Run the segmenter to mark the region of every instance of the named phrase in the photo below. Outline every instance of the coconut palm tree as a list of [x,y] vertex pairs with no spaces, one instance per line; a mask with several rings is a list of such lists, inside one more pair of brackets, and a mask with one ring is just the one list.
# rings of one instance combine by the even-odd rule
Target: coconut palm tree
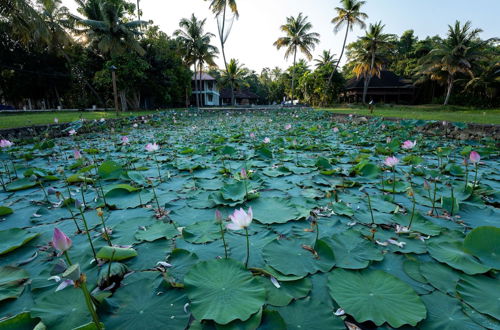
[[225,71],[223,71],[220,81],[220,84],[225,87],[231,87],[231,102],[232,106],[236,106],[235,99],[235,89],[238,89],[245,85],[245,78],[248,74],[248,70],[244,66],[244,65],[239,63],[239,61],[235,59],[231,59],[227,67],[229,68]]
[[[218,53],[217,47],[211,45],[211,38],[216,36],[214,34],[203,31],[207,20],[205,19],[199,21],[193,13],[190,19],[183,18],[179,24],[180,28],[174,32],[182,46],[183,52],[183,56],[185,63],[189,66],[193,65],[194,69],[195,82],[196,90],[200,90],[198,79],[201,75],[202,69],[204,64],[215,65],[214,59]],[[196,97],[196,101],[198,108],[200,105],[199,95],[197,92]]]
[[[228,70],[228,64],[226,60],[225,49],[225,43],[227,40],[232,24],[232,20],[239,17],[239,14],[237,6],[236,0],[205,0],[211,2],[209,7],[215,15],[217,20],[218,27],[218,31],[221,44],[221,49],[226,70]],[[226,25],[228,13],[227,14],[228,9],[232,12],[233,16],[229,27]]]
[[370,25],[366,34],[362,37],[360,39],[364,48],[368,51],[371,57],[370,66],[367,72],[364,82],[363,99],[363,103],[366,103],[366,96],[371,78],[373,77],[373,71],[376,70],[376,58],[380,51],[382,51],[384,47],[390,47],[391,45],[390,41],[393,36],[392,35],[383,33],[383,29],[385,26],[380,21]]
[[338,33],[345,24],[346,28],[345,35],[341,53],[334,70],[332,72],[329,79],[329,83],[331,83],[334,73],[337,69],[345,51],[346,43],[349,31],[353,31],[354,26],[358,25],[361,29],[365,29],[366,25],[363,21],[369,17],[366,13],[360,11],[362,6],[365,4],[365,1],[353,0],[341,0],[341,7],[336,7],[337,16],[333,18],[331,22],[334,24],[334,32]]
[[423,62],[419,69],[419,73],[429,76],[433,80],[442,80],[444,75],[446,79],[447,89],[444,105],[448,105],[451,94],[454,86],[455,78],[458,73],[463,73],[473,77],[474,75],[472,69],[474,63],[480,60],[485,54],[482,50],[488,41],[481,41],[478,36],[482,29],[472,29],[470,20],[463,25],[457,20],[454,25],[449,25],[448,36],[438,47],[430,51],[428,55],[424,57]]
[[[301,12],[297,17],[290,16],[286,18],[286,24],[282,25],[281,30],[287,35],[284,37],[280,37],[274,44],[278,50],[286,46],[285,60],[289,58],[293,53],[293,66],[295,67],[296,63],[297,53],[298,49],[305,55],[308,60],[312,60],[312,55],[311,51],[314,50],[319,41],[320,34],[314,32],[310,32],[313,26],[308,20],[308,16],[304,16]],[[291,98],[293,103],[294,97],[295,70],[292,71],[292,87]]]
[[2,0],[0,3],[0,21],[5,21],[9,23],[10,33],[18,38],[20,42],[27,43],[30,41],[38,41],[47,42],[49,35],[49,31],[47,26],[42,18],[30,0]]
[[339,61],[335,58],[335,54],[331,54],[331,51],[329,50],[323,50],[323,51],[319,58],[314,60],[314,61],[316,64],[314,65],[318,68],[321,68],[338,62]]
[[93,0],[75,0],[80,7],[78,10],[85,18],[71,15],[78,28],[74,31],[79,35],[84,35],[89,45],[94,48],[100,51],[102,55],[106,58],[117,56],[129,51],[135,52],[142,56],[145,52],[140,45],[138,38],[140,36],[139,27],[148,23],[136,20],[132,20],[126,15],[128,11],[124,3],[115,1]]
[[69,45],[72,43],[72,39],[65,28],[65,27],[69,27],[68,16],[69,18],[69,12],[68,7],[62,6],[62,0],[38,0],[39,8],[39,14],[47,27],[48,31],[47,42],[49,50],[61,53],[67,58],[67,54],[64,54],[64,47]]

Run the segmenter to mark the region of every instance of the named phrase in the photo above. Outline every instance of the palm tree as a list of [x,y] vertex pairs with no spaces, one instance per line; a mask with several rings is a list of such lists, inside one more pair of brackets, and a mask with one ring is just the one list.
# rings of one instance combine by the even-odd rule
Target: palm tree
[[10,33],[18,38],[21,42],[26,43],[34,40],[37,41],[42,40],[45,44],[47,41],[49,32],[46,24],[38,12],[33,6],[31,0],[2,0],[0,3],[0,21],[5,21],[9,23]]
[[68,16],[69,18],[69,12],[68,7],[62,6],[62,0],[38,0],[40,7],[40,16],[45,23],[48,29],[47,42],[49,49],[63,54],[67,59],[67,56],[64,52],[64,47],[69,45],[72,43],[72,39],[65,28],[65,27],[69,27]]
[[376,58],[379,52],[385,47],[390,47],[390,38],[392,38],[392,35],[383,33],[383,29],[385,26],[380,21],[375,24],[370,24],[368,30],[364,36],[360,38],[363,45],[369,53],[371,57],[369,70],[367,71],[367,75],[364,80],[363,103],[366,103],[366,96],[371,78],[373,77],[373,72],[376,68]]
[[352,55],[352,60],[355,64],[353,71],[356,75],[357,79],[363,76],[366,87],[366,83],[370,77],[376,76],[380,77],[381,72],[383,67],[384,59],[376,55],[373,59],[372,53],[367,49],[362,47],[357,49],[353,50]]
[[318,68],[320,68],[336,63],[338,63],[338,61],[335,57],[335,54],[331,54],[331,51],[329,50],[323,50],[323,52],[318,59],[316,59],[313,61],[317,63],[314,65]]
[[333,18],[331,22],[336,25],[334,27],[334,32],[338,33],[343,26],[346,25],[346,30],[342,50],[339,58],[336,64],[335,68],[331,74],[329,79],[329,83],[331,83],[334,74],[337,69],[345,51],[346,43],[349,31],[353,30],[354,26],[358,25],[361,29],[365,29],[366,25],[363,20],[367,19],[368,15],[365,13],[360,11],[362,6],[365,4],[365,1],[353,0],[341,0],[342,7],[336,7],[337,16]]
[[[221,44],[221,48],[226,71],[228,70],[228,65],[226,60],[225,49],[225,42],[226,42],[230,32],[232,24],[232,20],[239,17],[239,14],[236,2],[236,0],[204,0],[206,1],[210,1],[210,5],[209,7],[215,15],[217,20],[218,27],[218,31]],[[226,25],[227,10],[229,8],[233,14],[233,16],[231,19],[231,24],[228,29]]]
[[[293,54],[293,65],[295,68],[297,53],[299,49],[310,61],[313,57],[311,52],[319,42],[320,34],[313,32],[308,32],[313,28],[312,24],[308,22],[308,18],[301,13],[296,17],[291,16],[286,18],[287,22],[281,26],[281,30],[286,33],[286,36],[278,39],[274,44],[279,51],[283,46],[287,48],[285,55],[285,60],[289,58],[289,56]],[[294,97],[295,70],[292,71],[292,87],[291,98],[293,103]]]
[[73,15],[71,16],[75,21],[76,25],[81,28],[74,31],[80,35],[85,35],[89,45],[100,51],[104,57],[112,57],[123,54],[127,51],[132,51],[137,53],[142,56],[145,52],[138,40],[140,33],[138,30],[140,26],[147,24],[146,22],[135,20],[131,20],[126,16],[127,10],[124,3],[115,1],[93,0],[75,0],[80,7],[78,11],[86,18],[81,18]]
[[[185,63],[189,66],[194,65],[195,87],[196,90],[200,91],[198,79],[201,75],[202,69],[204,64],[215,65],[214,59],[218,53],[217,47],[211,45],[211,38],[216,36],[214,34],[205,32],[204,27],[206,23],[206,19],[198,20],[193,13],[190,19],[183,18],[179,24],[180,28],[174,32],[181,44],[183,49],[183,56]],[[199,94],[197,92],[196,99],[197,107],[200,106]]]
[[444,105],[448,105],[457,73],[463,73],[473,77],[472,67],[475,61],[479,60],[484,56],[483,47],[490,40],[484,41],[480,41],[478,36],[482,29],[472,29],[470,20],[463,25],[457,20],[453,26],[449,25],[448,36],[438,47],[430,51],[428,55],[423,59],[423,63],[420,69],[419,73],[429,76],[433,80],[442,80],[444,75],[446,79],[447,89]]
[[239,89],[241,87],[245,85],[245,78],[248,74],[248,70],[243,65],[239,63],[239,61],[235,59],[231,59],[227,67],[229,68],[223,72],[219,83],[223,86],[231,88],[231,102],[232,106],[235,106],[235,89]]

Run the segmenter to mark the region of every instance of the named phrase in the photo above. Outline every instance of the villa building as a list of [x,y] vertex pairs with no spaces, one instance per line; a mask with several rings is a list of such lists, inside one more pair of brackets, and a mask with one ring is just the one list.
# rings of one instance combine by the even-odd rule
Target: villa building
[[[206,73],[197,73],[197,80],[193,74],[192,81],[192,94],[190,100],[190,104],[193,106],[197,106],[196,97],[197,94],[201,94],[201,100],[200,107],[219,106],[220,102],[220,95],[215,78]],[[199,86],[194,86],[197,84]]]

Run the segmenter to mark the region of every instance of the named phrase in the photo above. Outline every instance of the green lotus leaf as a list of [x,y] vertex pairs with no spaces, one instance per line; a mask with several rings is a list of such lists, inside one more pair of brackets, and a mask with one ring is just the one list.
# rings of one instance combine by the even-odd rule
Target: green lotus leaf
[[464,241],[464,250],[472,254],[482,261],[482,263],[495,269],[500,269],[500,227],[485,226],[483,227],[477,227],[467,235]]
[[103,246],[97,253],[97,258],[107,260],[115,261],[119,261],[127,259],[132,258],[138,255],[136,250],[132,248],[121,248],[117,247]]
[[482,264],[471,255],[464,251],[462,242],[458,241],[450,241],[448,242],[432,242],[427,245],[429,253],[432,257],[440,262],[445,263],[454,268],[462,271],[470,275],[485,273],[492,268]]
[[24,270],[20,268],[9,266],[0,267],[0,301],[16,298],[20,296],[24,289],[24,284],[29,277],[29,274]]
[[191,308],[193,316],[199,320],[212,320],[220,324],[227,324],[235,320],[246,321],[262,307],[265,302],[266,295],[266,291],[252,275],[249,271],[244,268],[243,264],[231,259],[221,259],[201,262],[192,267],[184,278],[185,285],[188,297],[191,302]]
[[179,231],[175,228],[174,224],[161,222],[159,221],[150,226],[146,227],[145,226],[145,230],[139,229],[135,235],[135,238],[140,241],[146,241],[151,242],[163,238],[170,239],[178,235]]
[[349,269],[362,269],[367,267],[372,260],[381,261],[384,257],[381,252],[374,243],[364,238],[357,232],[353,230],[350,230],[334,235],[330,238],[325,240],[331,247],[335,255],[335,262],[337,267]]
[[151,282],[146,280],[139,280],[131,283],[118,290],[109,301],[118,307],[113,310],[111,314],[106,316],[103,320],[107,328],[129,330],[144,328],[155,329],[184,329],[187,325],[189,321],[189,314],[184,311],[184,306],[188,301],[184,292],[180,290],[174,289],[157,291],[153,289]]
[[494,277],[482,276],[471,276],[463,275],[457,284],[456,291],[465,302],[481,313],[489,315],[498,320],[500,320],[500,302],[499,298],[500,286],[500,280],[498,276]]
[[39,235],[40,234],[30,232],[23,229],[15,228],[0,231],[0,255],[5,254],[18,248],[27,243]]
[[351,271],[340,269],[336,269],[329,274],[328,283],[328,288],[331,296],[346,313],[354,317],[357,322],[373,321],[377,326],[387,323],[391,326],[396,328],[408,324],[414,326],[426,317],[426,308],[419,297],[411,287],[396,277],[380,270],[373,270]]
[[462,311],[462,307],[459,300],[453,298],[438,291],[431,293],[432,294],[421,296],[422,300],[426,306],[428,312],[427,317],[424,321],[419,324],[419,329],[428,330],[453,330],[464,329],[462,330],[475,329],[479,330],[483,328],[472,320]]
[[263,255],[264,259],[268,265],[285,275],[291,275],[304,276],[308,274],[313,274],[319,271],[326,272],[330,270],[335,264],[334,254],[328,244],[320,240],[317,241],[315,248],[316,256],[311,250],[304,248],[309,242],[298,240],[290,240],[282,239],[280,240],[274,240],[267,244],[263,249]]
[[0,216],[4,216],[12,214],[14,212],[11,208],[3,206],[0,206]]
[[6,185],[7,192],[8,191],[9,191],[13,192],[28,189],[37,186],[38,184],[37,182],[32,180],[29,177],[27,178],[18,179]]
[[297,329],[320,330],[330,329],[333,330],[344,330],[345,328],[344,322],[340,318],[335,316],[328,308],[324,308],[323,304],[319,301],[315,301],[309,297],[295,301],[295,302],[285,307],[275,308],[279,313],[285,322],[288,329]]
[[259,198],[247,204],[252,207],[254,219],[264,224],[285,223],[291,220],[295,220],[300,216],[300,212],[286,200],[278,198]]

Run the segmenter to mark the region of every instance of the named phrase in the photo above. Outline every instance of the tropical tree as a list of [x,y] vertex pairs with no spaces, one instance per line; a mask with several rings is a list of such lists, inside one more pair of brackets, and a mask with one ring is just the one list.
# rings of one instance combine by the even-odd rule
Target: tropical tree
[[[377,71],[377,67],[378,63],[376,62],[377,56],[379,52],[384,50],[384,47],[389,47],[392,45],[390,41],[393,37],[392,35],[383,33],[383,29],[386,26],[379,22],[370,25],[364,36],[360,38],[360,40],[369,54],[364,54],[359,58],[365,59],[365,55],[370,55],[370,65],[368,69],[364,70],[366,74],[364,81],[363,99],[363,103],[366,103],[366,96],[368,89],[369,84],[371,79],[374,75],[373,73]],[[361,66],[367,63],[360,62]]]
[[239,63],[239,61],[235,59],[231,59],[227,66],[227,70],[223,71],[219,82],[221,86],[226,87],[231,87],[231,102],[232,106],[236,106],[235,99],[235,89],[239,89],[245,85],[245,79],[248,74],[248,70],[244,66],[244,65]]
[[[239,18],[239,14],[237,6],[236,0],[204,0],[206,1],[210,1],[210,5],[209,7],[212,11],[215,14],[218,26],[218,32],[221,44],[221,48],[226,71],[228,70],[228,64],[226,60],[225,49],[225,44],[229,35],[232,25],[234,18]],[[229,20],[227,19],[228,13],[229,9],[233,15]]]
[[334,63],[338,63],[338,61],[335,57],[335,54],[331,54],[331,51],[329,50],[323,50],[322,54],[318,57],[320,58],[314,60],[315,64],[315,65],[317,68],[321,68],[325,66],[333,65]]
[[48,28],[44,21],[30,0],[2,0],[0,3],[0,21],[5,21],[9,23],[9,32],[13,35],[20,41],[24,43],[41,40],[41,41],[46,42],[48,37]]
[[142,56],[146,52],[140,45],[138,38],[140,36],[139,27],[147,22],[132,20],[127,15],[130,11],[130,6],[135,6],[122,1],[94,0],[75,0],[80,7],[77,11],[85,17],[83,18],[72,15],[77,27],[74,31],[79,35],[85,35],[88,45],[100,51],[103,56],[107,59],[123,54],[128,51],[132,51],[137,53]]
[[[174,32],[181,44],[184,61],[189,66],[193,65],[194,69],[195,83],[196,90],[201,91],[198,80],[201,74],[204,64],[215,65],[214,59],[218,53],[217,47],[211,45],[211,38],[216,35],[204,31],[206,19],[198,20],[193,13],[190,19],[183,18],[179,24],[180,28]],[[200,105],[200,94],[196,92],[196,102],[198,108]]]
[[463,73],[472,77],[474,76],[472,69],[475,62],[484,57],[483,48],[488,41],[481,41],[478,36],[482,29],[473,29],[469,20],[463,25],[457,20],[454,25],[449,25],[448,36],[438,47],[430,51],[428,55],[424,57],[422,65],[419,69],[419,73],[428,76],[433,80],[442,81],[446,79],[447,90],[444,105],[448,105],[451,94],[454,86],[456,75],[459,73]]
[[338,33],[343,26],[346,26],[345,35],[341,53],[339,58],[336,64],[335,68],[329,78],[329,83],[332,80],[334,72],[337,71],[340,61],[343,56],[349,31],[353,31],[354,26],[358,25],[361,29],[365,29],[366,25],[363,21],[368,18],[368,14],[361,12],[361,8],[365,3],[365,1],[353,0],[341,0],[341,7],[336,7],[337,16],[333,18],[331,22],[334,24],[334,32]]
[[[297,17],[290,16],[286,18],[286,24],[282,25],[281,30],[287,35],[279,38],[274,44],[277,48],[279,50],[284,47],[286,48],[285,56],[285,60],[289,58],[293,53],[293,66],[295,67],[297,55],[297,51],[300,50],[305,55],[308,60],[312,60],[312,50],[314,50],[319,41],[320,34],[314,32],[310,32],[313,26],[308,20],[308,16],[304,16],[300,12]],[[292,73],[292,81],[291,98],[293,103],[294,97],[295,70]]]
[[54,51],[58,53],[62,53],[66,58],[68,58],[64,51],[64,47],[70,45],[73,40],[65,28],[69,26],[68,18],[69,16],[69,12],[68,7],[62,6],[62,0],[38,0],[39,8],[39,14],[42,20],[43,20],[48,31],[46,41],[50,51]]

